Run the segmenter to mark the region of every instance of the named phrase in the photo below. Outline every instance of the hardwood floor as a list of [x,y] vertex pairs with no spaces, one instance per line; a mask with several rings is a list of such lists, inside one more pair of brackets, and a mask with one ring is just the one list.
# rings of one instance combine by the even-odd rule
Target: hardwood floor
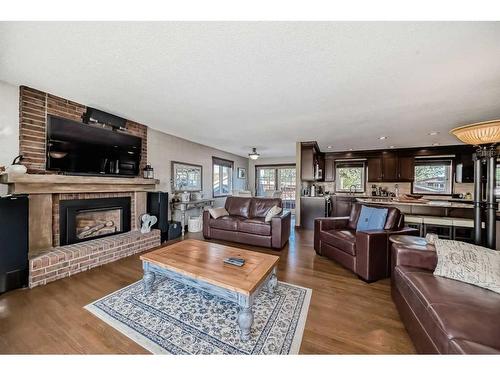
[[[382,353],[388,354],[411,353],[415,351],[390,297],[390,281],[385,279],[368,285],[334,262],[316,255],[312,246],[312,231],[295,230],[288,245],[280,252],[244,245],[235,245],[243,248],[280,255],[278,270],[279,280],[311,288],[313,292],[300,352],[305,354]],[[88,312],[82,307],[141,278],[142,272],[139,255],[135,255],[34,289],[11,291],[0,296],[0,353],[50,353],[54,354],[81,353],[147,353],[147,351]],[[187,234],[188,238],[202,239],[201,234]]]

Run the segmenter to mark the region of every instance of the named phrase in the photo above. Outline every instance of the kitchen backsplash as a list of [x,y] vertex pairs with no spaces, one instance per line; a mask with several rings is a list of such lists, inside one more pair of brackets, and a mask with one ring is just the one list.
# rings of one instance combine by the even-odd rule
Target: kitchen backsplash
[[[411,183],[388,183],[366,182],[366,188],[364,193],[357,193],[354,195],[371,195],[371,186],[374,184],[383,188],[391,192],[395,192],[395,185],[397,184],[399,187],[399,194],[411,194]],[[473,191],[474,183],[453,183],[453,194],[459,194],[461,193],[465,195],[468,191],[473,195]],[[323,191],[335,192],[335,182],[315,182],[314,185],[323,187]],[[308,182],[303,182],[302,187],[304,188],[313,184],[314,183]],[[339,195],[346,194],[348,193],[339,193]]]

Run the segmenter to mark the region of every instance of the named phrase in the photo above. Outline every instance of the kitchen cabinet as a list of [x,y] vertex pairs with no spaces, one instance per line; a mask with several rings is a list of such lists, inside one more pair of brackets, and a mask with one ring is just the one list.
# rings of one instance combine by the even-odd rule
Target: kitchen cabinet
[[382,163],[382,159],[381,157],[378,157],[374,158],[369,158],[368,161],[368,181],[371,182],[382,181],[383,179]]
[[350,215],[353,203],[356,201],[356,198],[352,196],[340,196],[336,195],[332,197],[332,217],[341,217]]
[[382,152],[382,179],[385,181],[398,181],[398,157],[396,153],[388,152]]
[[399,156],[398,161],[398,166],[399,170],[398,175],[398,181],[401,181],[410,182],[414,180],[414,170],[415,172],[414,165],[415,165],[413,156]]
[[[302,181],[324,181],[324,174],[325,160],[323,154],[319,150],[315,144],[305,143],[307,144],[302,144],[301,151],[301,177]],[[318,172],[320,170],[322,171],[322,175],[318,177]]]
[[314,220],[317,218],[325,217],[326,201],[324,197],[301,197],[300,206],[300,213],[301,227],[305,229],[314,229]]
[[323,176],[324,174],[324,181],[327,182],[334,182],[335,180],[335,160],[332,158],[325,158],[324,171]]
[[301,153],[301,177],[302,181],[314,181],[315,173],[315,158],[316,160],[315,150],[313,146],[302,146]]
[[463,153],[457,156],[455,162],[456,162],[455,175],[455,182],[460,183],[470,183],[474,182],[474,163],[472,158],[472,154]]
[[397,153],[389,152],[384,152],[378,157],[368,158],[368,182],[387,182],[412,181],[414,177],[414,158],[405,156],[398,157]]

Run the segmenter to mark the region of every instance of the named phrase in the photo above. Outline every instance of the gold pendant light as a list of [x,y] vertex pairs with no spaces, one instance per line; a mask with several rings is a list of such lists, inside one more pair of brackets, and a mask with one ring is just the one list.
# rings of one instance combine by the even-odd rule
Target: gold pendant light
[[458,139],[467,144],[475,145],[492,144],[500,142],[500,119],[496,120],[481,122],[459,127],[456,128],[450,131],[451,134],[455,135]]

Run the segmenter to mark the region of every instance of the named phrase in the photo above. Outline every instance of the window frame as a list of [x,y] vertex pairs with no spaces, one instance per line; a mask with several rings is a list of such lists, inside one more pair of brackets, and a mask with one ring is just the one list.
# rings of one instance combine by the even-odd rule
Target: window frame
[[345,168],[349,168],[349,165],[351,165],[351,168],[362,168],[362,181],[360,190],[356,189],[354,193],[366,193],[367,175],[367,160],[336,160],[334,168],[335,168],[335,192],[344,193],[348,193],[352,192],[348,189],[340,189],[339,185],[340,183],[340,179],[338,173],[339,169]]
[[283,164],[269,164],[255,165],[255,195],[257,198],[258,186],[258,180],[259,182],[258,174],[258,170],[259,168],[263,168],[274,169],[275,171],[275,176],[274,180],[276,189],[278,187],[279,181],[278,169],[295,168],[296,170],[296,164],[290,163],[287,163]]
[[[454,191],[455,169],[455,163],[454,158],[450,157],[434,157],[430,158],[415,158],[414,169],[414,178],[411,183],[411,194],[417,194],[427,196],[452,196]],[[440,162],[445,162],[449,163],[450,167],[450,193],[429,193],[415,192],[414,188],[416,179],[416,171],[415,169],[419,163],[432,163],[437,164]]]
[[[230,196],[232,194],[234,179],[234,161],[218,157],[212,156],[212,179],[211,183],[212,187],[212,198],[222,198]],[[220,167],[227,167],[231,168],[230,179],[230,184],[228,193],[224,194],[216,194],[214,188],[214,181],[215,167],[216,165]],[[220,173],[219,178],[219,183],[222,188],[223,185],[223,175],[224,174]]]

